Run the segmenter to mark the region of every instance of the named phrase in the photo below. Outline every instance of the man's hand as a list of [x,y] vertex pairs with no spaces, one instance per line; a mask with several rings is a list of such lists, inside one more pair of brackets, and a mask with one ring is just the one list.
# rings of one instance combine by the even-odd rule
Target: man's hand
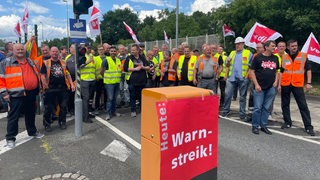
[[306,91],[308,91],[312,89],[312,85],[310,84],[306,84]]
[[193,84],[196,85],[197,85],[198,82],[197,81],[195,77],[193,80]]
[[260,85],[256,85],[255,88],[256,92],[261,92],[262,89],[261,89]]
[[138,66],[134,69],[137,71],[140,71],[142,67],[143,66]]
[[8,94],[9,95],[3,96],[3,98],[5,101],[10,102],[10,95]]

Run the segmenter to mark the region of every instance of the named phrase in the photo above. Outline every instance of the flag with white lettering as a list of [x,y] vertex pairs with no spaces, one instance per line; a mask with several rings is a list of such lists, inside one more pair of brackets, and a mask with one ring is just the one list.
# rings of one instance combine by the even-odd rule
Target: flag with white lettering
[[250,46],[248,47],[256,48],[256,44],[260,42],[264,43],[265,42],[268,40],[275,40],[280,37],[282,37],[282,35],[274,30],[267,27],[261,24],[256,22],[244,39],[245,39],[245,45]]
[[301,51],[308,54],[308,59],[319,64],[320,64],[320,46],[317,40],[312,32],[311,32],[308,38]]
[[219,96],[205,96],[203,97],[186,98],[180,99],[168,100],[156,103],[158,118],[160,137],[160,179],[163,180],[171,179],[178,180],[193,179],[205,173],[216,172],[218,164],[218,110]]
[[14,32],[16,33],[17,37],[22,37],[20,25],[20,24],[19,20],[14,28]]
[[94,5],[92,9],[91,16],[90,17],[90,21],[94,20],[98,18],[102,17],[102,15],[100,9],[98,8]]
[[169,41],[166,31],[164,31],[164,39],[167,44],[169,44]]
[[123,23],[126,29],[129,33],[136,44],[140,44],[140,43],[137,38],[134,32],[131,28],[132,27],[128,26],[124,21]]
[[28,23],[29,15],[27,1],[26,1],[24,10],[24,14],[22,18],[22,28],[24,32],[24,33],[28,33]]
[[225,23],[222,28],[223,28],[223,35],[224,37],[229,36],[234,36],[235,38],[235,32],[230,29],[232,28],[228,27]]

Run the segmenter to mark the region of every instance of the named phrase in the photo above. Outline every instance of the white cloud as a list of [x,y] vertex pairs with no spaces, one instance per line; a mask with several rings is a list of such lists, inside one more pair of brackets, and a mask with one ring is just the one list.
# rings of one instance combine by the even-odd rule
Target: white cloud
[[[33,13],[31,12],[38,14],[44,14],[49,12],[49,9],[45,7],[44,7],[32,2],[28,2],[28,7],[29,13]],[[17,5],[22,7],[23,8],[19,9],[19,12],[22,13],[24,12],[25,2],[24,2],[20,4],[17,4]]]
[[21,17],[11,14],[13,15],[5,16],[0,16],[0,30],[1,28],[0,35],[0,39],[3,39],[9,41],[13,41],[17,39],[17,38],[13,29],[17,22],[20,18]]
[[123,9],[127,8],[133,11],[133,8],[127,3],[126,3],[122,5],[121,6],[117,4],[113,4],[112,10],[120,9],[124,10]]
[[142,21],[148,16],[152,16],[156,18],[157,20],[158,18],[158,13],[162,11],[159,9],[153,9],[155,10],[146,11],[144,10],[140,11],[138,16],[141,21]]
[[223,0],[195,0],[191,5],[191,15],[193,12],[200,11],[204,13],[208,13],[207,12],[211,11],[212,8],[217,8],[222,6],[225,5],[225,1]]

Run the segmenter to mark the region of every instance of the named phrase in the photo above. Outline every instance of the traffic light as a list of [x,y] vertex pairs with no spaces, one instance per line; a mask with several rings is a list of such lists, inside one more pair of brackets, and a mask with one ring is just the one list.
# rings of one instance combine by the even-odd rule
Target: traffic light
[[73,10],[74,14],[80,15],[81,14],[88,14],[88,8],[89,8],[93,5],[93,1],[91,0],[73,0]]
[[79,55],[78,58],[78,63],[77,61],[78,66],[82,66],[81,65],[86,63],[86,48],[84,47],[80,47],[78,51],[79,52],[78,55]]

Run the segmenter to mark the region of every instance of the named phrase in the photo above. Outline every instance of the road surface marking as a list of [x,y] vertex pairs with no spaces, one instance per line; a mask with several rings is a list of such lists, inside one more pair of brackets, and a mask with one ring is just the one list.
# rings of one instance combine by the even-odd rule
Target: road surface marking
[[124,162],[125,162],[128,157],[130,156],[131,152],[131,150],[122,142],[117,140],[113,140],[107,147],[100,152],[101,154],[109,156],[119,160],[119,161]]
[[[15,143],[16,141],[15,147],[16,147],[29,141],[35,138],[28,135],[26,130],[23,131],[17,134]],[[6,139],[4,139],[0,141],[0,155],[10,150],[14,149],[15,148],[10,148],[6,147]],[[71,117],[66,119],[67,122],[73,120]]]
[[97,116],[95,116],[95,119],[106,126],[114,132],[124,139],[139,150],[141,150],[141,144],[137,142],[127,135],[121,131],[111,124],[105,120]]
[[[304,141],[309,142],[320,145],[320,142],[309,138],[311,136],[310,135],[307,139],[306,136],[296,135],[294,135],[282,132],[277,130],[271,129],[269,129],[271,132],[285,136],[300,140]],[[241,124],[252,127],[252,124],[248,123],[233,119],[227,117],[223,117],[219,115],[219,118],[221,118],[237,123]]]

